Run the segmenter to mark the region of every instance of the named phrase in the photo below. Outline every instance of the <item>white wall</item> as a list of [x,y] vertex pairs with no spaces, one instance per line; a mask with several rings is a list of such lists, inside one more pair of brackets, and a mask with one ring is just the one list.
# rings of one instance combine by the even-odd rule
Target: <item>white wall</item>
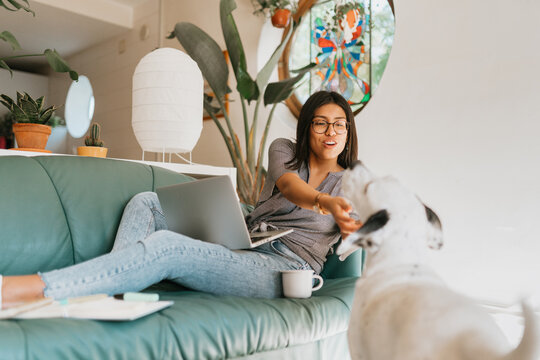
[[[66,59],[72,68],[89,78],[93,88],[95,99],[95,111],[93,121],[100,123],[102,127],[102,137],[108,150],[108,157],[118,158],[141,159],[141,149],[136,140],[131,125],[131,100],[132,78],[135,68],[140,59],[149,52],[158,47],[159,21],[158,0],[150,0],[135,7],[133,29],[99,44],[84,50]],[[50,99],[54,104],[63,105],[71,82],[66,74],[50,73]],[[83,145],[84,137],[77,139],[68,137],[67,152],[72,153],[79,146]],[[148,37],[141,37],[142,26],[148,27]]]
[[376,94],[365,110],[357,117],[361,158],[377,173],[396,175],[437,211],[442,220],[446,238],[445,249],[435,256],[435,267],[452,286],[473,296],[496,298],[509,301],[518,296],[538,289],[540,235],[535,225],[540,213],[540,143],[536,139],[540,131],[537,103],[540,98],[540,49],[540,33],[537,27],[537,16],[540,12],[540,2],[529,0],[506,1],[502,0],[458,0],[450,2],[439,0],[396,1],[396,30],[393,50],[384,76]]

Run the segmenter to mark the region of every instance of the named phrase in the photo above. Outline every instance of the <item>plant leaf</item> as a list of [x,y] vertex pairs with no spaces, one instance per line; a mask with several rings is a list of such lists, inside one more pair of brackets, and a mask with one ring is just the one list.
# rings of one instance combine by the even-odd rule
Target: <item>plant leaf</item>
[[21,49],[20,45],[14,36],[8,31],[2,31],[4,32],[0,33],[0,39],[6,41],[11,47],[13,51],[19,50]]
[[13,72],[4,60],[0,60],[0,67],[4,69],[9,71],[12,78],[13,76]]
[[44,52],[48,62],[52,69],[57,72],[68,72],[72,80],[78,80],[78,73],[71,69],[67,63],[63,60],[56,50],[46,49]]
[[232,67],[234,71],[237,82],[237,89],[241,96],[249,101],[256,100],[259,96],[259,89],[256,82],[252,79],[247,70],[247,64],[245,54],[239,33],[236,24],[232,15],[232,11],[236,9],[236,4],[234,0],[220,0],[220,13],[222,30],[231,62]]
[[8,5],[3,2],[6,0],[0,0],[0,6],[4,7],[6,10],[11,11],[16,11],[19,9],[15,8],[12,8],[8,6]]
[[24,96],[28,96],[26,95],[28,94],[24,95],[18,91],[16,93],[17,99],[17,103],[21,103],[19,102],[26,97]]
[[0,100],[0,103],[4,105],[9,111],[12,111],[12,106],[7,102],[3,100]]
[[265,105],[277,103],[285,100],[291,95],[294,90],[295,85],[302,79],[305,73],[318,66],[316,64],[312,63],[301,69],[294,71],[299,74],[294,77],[277,82],[269,83],[264,94],[264,101]]
[[31,100],[26,98],[24,99],[20,100],[19,105],[22,110],[26,115],[28,122],[33,123],[37,123],[39,119],[39,113],[35,103]]
[[5,106],[11,111],[12,111],[14,103],[13,99],[12,99],[8,96],[4,94],[1,94],[0,96],[2,100],[0,100],[1,103]]
[[285,47],[298,23],[294,23],[293,26],[289,27],[289,30],[285,38],[278,46],[274,51],[270,58],[264,66],[259,72],[256,79],[257,84],[259,89],[264,89],[268,83],[269,79],[281,56],[283,52]]
[[25,92],[25,100],[29,101],[35,106],[36,110],[40,111],[39,110],[39,108],[37,103],[29,94]]
[[58,109],[54,106],[56,105],[52,105],[47,108],[41,111],[41,113],[48,112],[46,111],[52,110],[53,112]]
[[44,96],[43,96],[39,97],[39,98],[35,100],[37,108],[40,109],[43,107],[44,101]]
[[39,116],[38,122],[42,124],[47,124],[47,123],[51,117],[55,109],[53,106],[51,106],[42,112]]
[[180,22],[175,25],[174,34],[187,53],[198,65],[204,77],[216,96],[221,98],[231,91],[227,85],[229,72],[228,67],[222,52],[219,46],[210,36],[197,26],[186,22]]
[[14,104],[12,110],[12,112],[16,120],[16,122],[29,122],[28,119],[28,118],[24,111],[16,104]]
[[15,0],[6,0],[15,8],[13,9],[9,9],[7,5],[3,3],[3,0],[0,5],[1,5],[8,10],[15,11],[22,9],[33,14],[35,17],[35,12],[29,8],[29,4],[27,0],[22,0],[28,5],[21,4],[19,1]]

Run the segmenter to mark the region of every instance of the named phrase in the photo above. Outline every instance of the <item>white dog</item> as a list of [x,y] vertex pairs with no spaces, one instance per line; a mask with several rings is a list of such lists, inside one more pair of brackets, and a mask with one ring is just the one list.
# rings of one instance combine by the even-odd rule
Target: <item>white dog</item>
[[337,254],[345,257],[360,246],[367,251],[367,260],[364,273],[357,283],[348,333],[349,348],[353,359],[372,360],[493,360],[538,360],[540,341],[539,325],[531,308],[524,304],[525,328],[523,339],[516,349],[511,349],[505,337],[489,314],[471,300],[448,289],[441,280],[426,264],[427,246],[438,249],[442,246],[441,226],[437,215],[392,177],[376,178],[359,162],[343,175],[342,186],[345,196],[351,200],[354,209],[364,224],[358,232],[352,234],[338,247]]

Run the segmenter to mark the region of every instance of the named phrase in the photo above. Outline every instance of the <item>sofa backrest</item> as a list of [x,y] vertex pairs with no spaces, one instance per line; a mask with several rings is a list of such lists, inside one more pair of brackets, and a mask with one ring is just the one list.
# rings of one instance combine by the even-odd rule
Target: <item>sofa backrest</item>
[[133,162],[85,157],[59,156],[39,156],[33,157],[11,156],[0,156],[0,274],[22,274],[55,269],[83,261],[110,251],[124,207],[133,195],[143,191],[153,191],[157,187],[191,180],[193,178],[160,168]]
[[[127,161],[86,157],[62,156],[0,156],[0,274],[6,275],[34,273],[40,271],[48,271],[81,262],[108,252],[112,247],[118,226],[125,206],[132,196],[142,191],[154,191],[158,187],[194,180],[191,177],[158,167]],[[360,269],[356,253],[344,263],[339,263],[330,258],[324,274],[327,278],[349,276],[358,276]]]

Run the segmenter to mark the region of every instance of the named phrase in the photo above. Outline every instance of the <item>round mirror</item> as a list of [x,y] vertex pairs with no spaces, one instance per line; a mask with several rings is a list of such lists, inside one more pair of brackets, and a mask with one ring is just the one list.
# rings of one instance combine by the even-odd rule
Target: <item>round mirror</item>
[[94,100],[93,91],[89,80],[85,75],[80,75],[78,81],[73,81],[68,91],[65,104],[65,117],[68,133],[75,138],[80,138],[85,134],[89,127],[94,111]]

